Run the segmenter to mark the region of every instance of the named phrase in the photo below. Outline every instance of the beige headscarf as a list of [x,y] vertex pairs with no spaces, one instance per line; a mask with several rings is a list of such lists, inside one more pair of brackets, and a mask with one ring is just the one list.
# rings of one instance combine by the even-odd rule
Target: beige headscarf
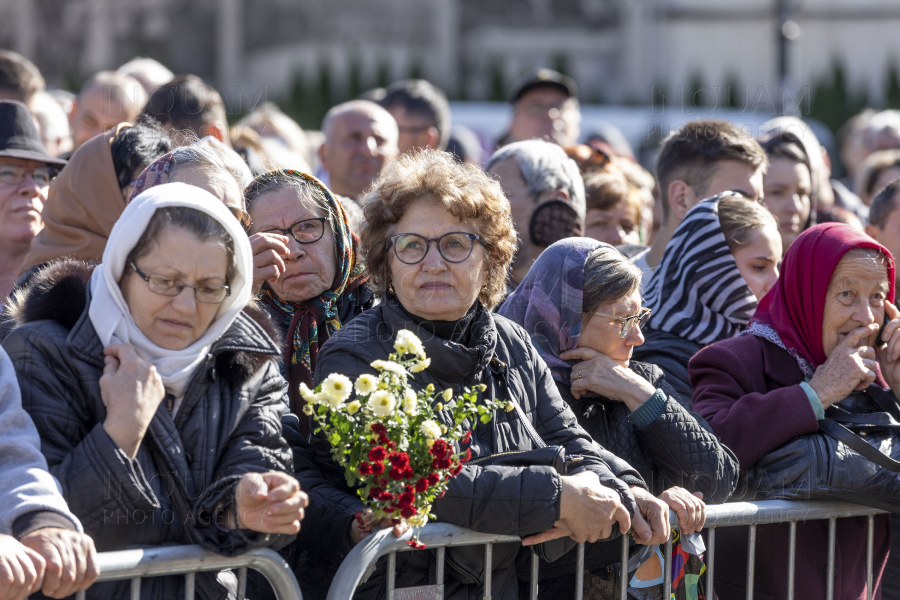
[[44,227],[32,242],[30,251],[24,262],[24,269],[55,259],[68,256],[96,262],[100,262],[110,232],[126,205],[121,192],[113,164],[111,146],[120,130],[131,125],[123,122],[114,129],[93,138],[77,149],[66,166],[51,183],[47,201],[42,212]]

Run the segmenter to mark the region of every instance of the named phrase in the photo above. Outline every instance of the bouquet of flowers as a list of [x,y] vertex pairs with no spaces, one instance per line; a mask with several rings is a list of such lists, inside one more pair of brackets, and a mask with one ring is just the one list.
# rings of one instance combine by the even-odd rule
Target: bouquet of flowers
[[[471,433],[463,428],[464,421],[488,423],[497,409],[512,410],[513,404],[489,399],[478,401],[477,394],[487,389],[482,383],[454,398],[453,389],[437,391],[431,383],[421,391],[414,392],[407,379],[427,369],[430,364],[420,340],[409,330],[398,331],[390,360],[376,360],[370,364],[379,374],[362,374],[353,382],[346,376],[335,373],[329,375],[313,391],[301,383],[300,392],[307,403],[303,412],[313,417],[331,444],[333,460],[345,467],[346,481],[373,512],[368,523],[388,517],[396,524],[403,520],[417,530],[434,518],[430,511],[433,502],[444,494],[451,480],[471,457],[471,449],[456,454],[453,443],[469,444]],[[417,549],[424,548],[417,537],[407,543]],[[444,416],[443,423],[436,418],[439,411]]]

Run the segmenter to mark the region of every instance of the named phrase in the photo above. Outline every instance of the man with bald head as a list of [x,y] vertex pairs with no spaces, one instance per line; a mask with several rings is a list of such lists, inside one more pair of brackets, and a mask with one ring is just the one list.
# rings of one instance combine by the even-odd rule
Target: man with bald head
[[135,78],[110,71],[104,71],[96,74],[84,83],[74,103],[71,119],[73,143],[73,151],[89,140],[123,122],[134,123],[146,104],[147,96],[143,87]]
[[322,129],[325,139],[318,152],[323,168],[329,173],[329,187],[334,193],[359,202],[364,192],[378,176],[385,163],[398,155],[398,125],[389,112],[377,104],[367,100],[354,100],[336,106],[330,109],[323,120]]

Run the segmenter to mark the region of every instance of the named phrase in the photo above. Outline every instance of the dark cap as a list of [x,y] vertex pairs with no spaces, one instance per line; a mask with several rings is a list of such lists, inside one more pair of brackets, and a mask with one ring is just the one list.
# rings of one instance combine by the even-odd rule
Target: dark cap
[[66,165],[66,161],[50,156],[42,144],[39,134],[26,105],[20,102],[11,100],[0,100],[0,157],[9,157],[37,161],[61,168]]
[[510,102],[514,104],[526,93],[534,89],[545,87],[549,87],[558,89],[571,98],[577,99],[578,95],[577,85],[573,79],[563,74],[551,69],[545,68],[537,68],[528,71],[520,76],[514,83],[511,89],[510,98]]

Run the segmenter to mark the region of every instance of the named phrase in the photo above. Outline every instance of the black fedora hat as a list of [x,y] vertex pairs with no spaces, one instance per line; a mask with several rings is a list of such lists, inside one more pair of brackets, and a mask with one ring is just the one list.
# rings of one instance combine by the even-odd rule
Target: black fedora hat
[[29,111],[25,104],[11,100],[0,100],[0,157],[9,157],[37,161],[61,168],[65,166],[67,161],[50,156],[42,144],[40,137]]

